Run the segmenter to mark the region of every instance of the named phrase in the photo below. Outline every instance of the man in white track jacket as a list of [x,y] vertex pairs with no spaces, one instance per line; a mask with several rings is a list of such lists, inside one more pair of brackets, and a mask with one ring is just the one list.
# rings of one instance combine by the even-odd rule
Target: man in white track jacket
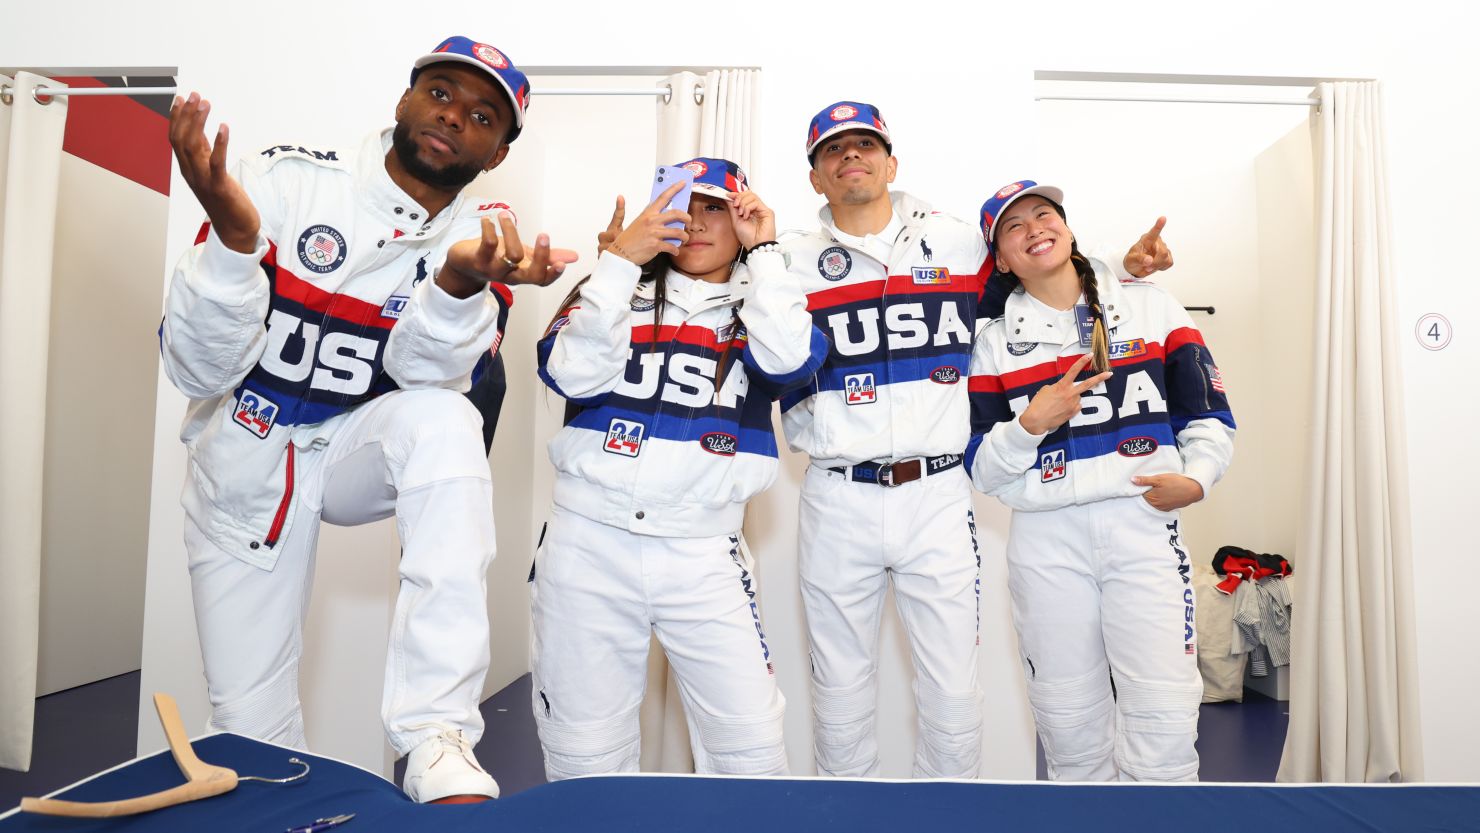
[[409,759],[405,788],[419,802],[461,795],[497,797],[497,787],[470,752],[483,727],[477,704],[489,657],[484,577],[495,547],[490,480],[476,409],[464,398],[475,364],[496,344],[513,298],[507,284],[551,282],[574,253],[550,250],[543,235],[527,256],[506,206],[464,199],[462,186],[502,162],[523,125],[528,81],[497,48],[455,36],[415,62],[411,85],[397,105],[395,129],[370,136],[356,154],[283,143],[249,158],[226,173],[227,128],[222,124],[213,146],[202,129],[210,106],[194,94],[172,108],[170,136],[183,176],[209,216],[195,247],[183,257],[173,277],[160,337],[165,373],[191,401],[182,434],[190,456],[183,498],[194,603],[215,727],[292,746],[305,745],[297,677],[319,523],[360,524],[395,514],[404,551],[387,661],[382,714],[389,742]]

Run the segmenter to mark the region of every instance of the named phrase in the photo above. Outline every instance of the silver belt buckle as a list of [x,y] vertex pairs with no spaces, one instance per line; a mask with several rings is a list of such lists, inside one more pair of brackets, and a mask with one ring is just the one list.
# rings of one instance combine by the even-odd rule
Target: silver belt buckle
[[896,485],[893,481],[893,463],[881,466],[878,470],[878,482],[882,485],[888,487],[892,487]]

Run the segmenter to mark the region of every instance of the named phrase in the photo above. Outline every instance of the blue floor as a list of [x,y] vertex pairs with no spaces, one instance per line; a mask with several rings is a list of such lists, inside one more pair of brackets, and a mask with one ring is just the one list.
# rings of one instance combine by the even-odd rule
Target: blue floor
[[[31,772],[21,773],[0,768],[0,812],[15,806],[23,796],[44,794],[135,757],[139,687],[139,673],[131,673],[37,699],[35,752]],[[1288,704],[1246,690],[1244,703],[1205,704],[1201,708],[1198,744],[1202,781],[1274,782],[1288,722]],[[482,704],[487,731],[474,751],[507,796],[545,783],[541,753],[530,705],[530,678],[526,674]],[[1038,768],[1040,780],[1046,777],[1040,751]],[[399,783],[403,766],[398,762],[395,776]]]

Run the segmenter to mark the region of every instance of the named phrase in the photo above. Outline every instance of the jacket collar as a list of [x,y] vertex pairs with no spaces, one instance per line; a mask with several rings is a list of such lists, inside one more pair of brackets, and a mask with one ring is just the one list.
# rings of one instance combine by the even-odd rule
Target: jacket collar
[[[890,252],[886,266],[897,260],[900,250],[910,245],[921,236],[924,222],[933,211],[928,204],[902,191],[891,191],[890,196],[895,216],[903,222],[904,226],[891,243]],[[822,232],[835,243],[840,243],[839,231],[834,223],[830,206],[824,205],[819,210],[819,216]]]
[[465,201],[465,193],[461,193],[435,217],[427,218],[425,209],[413,199],[390,178],[385,166],[385,159],[392,146],[392,129],[388,128],[369,135],[362,143],[355,169],[362,203],[367,211],[403,233],[397,240],[411,242],[421,242],[439,235],[460,213]]
[[[670,269],[666,276],[666,286],[665,301],[684,311],[686,319],[713,308],[729,305],[736,300],[734,292],[738,286],[736,281],[745,267],[740,264],[729,282],[722,284],[709,283],[691,278],[674,269]],[[656,293],[656,281],[638,282],[634,297],[645,300],[654,300]]]
[[[1050,313],[1043,304],[1034,303],[1023,287],[1019,286],[1009,297],[1005,304],[1003,316],[1008,342],[1033,342],[1059,345],[1075,334],[1066,334],[1057,326],[1058,312]],[[1090,259],[1095,271],[1099,297],[1103,308],[1107,330],[1125,325],[1131,318],[1131,309],[1125,302],[1125,294],[1119,280],[1107,266],[1098,260]]]

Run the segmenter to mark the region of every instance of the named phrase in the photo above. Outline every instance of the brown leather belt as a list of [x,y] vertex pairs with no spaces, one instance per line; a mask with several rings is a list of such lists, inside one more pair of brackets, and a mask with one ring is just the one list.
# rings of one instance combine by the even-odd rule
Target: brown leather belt
[[949,454],[936,457],[924,458],[919,457],[888,463],[870,461],[846,467],[829,467],[830,471],[847,475],[854,482],[872,483],[887,487],[897,486],[918,480],[927,475],[932,475],[952,469],[962,464],[963,456],[958,454]]

